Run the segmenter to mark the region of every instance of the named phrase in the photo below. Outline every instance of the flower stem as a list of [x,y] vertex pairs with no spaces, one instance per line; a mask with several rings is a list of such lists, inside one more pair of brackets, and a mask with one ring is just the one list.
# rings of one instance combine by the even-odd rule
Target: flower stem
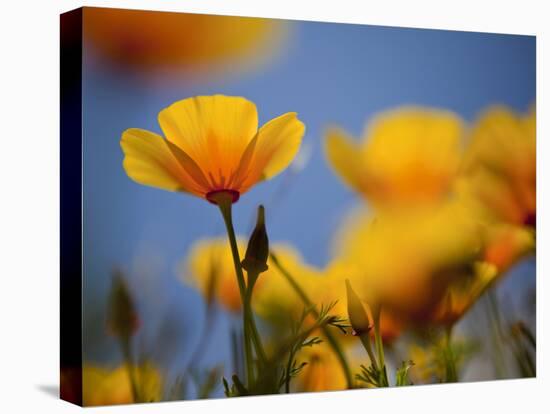
[[247,381],[249,386],[254,382],[254,372],[252,348],[253,343],[257,355],[261,362],[265,362],[266,358],[252,313],[250,304],[252,292],[252,285],[249,290],[247,288],[241,264],[232,218],[232,199],[218,199],[218,205],[222,214],[226,228],[229,240],[242,304],[243,308],[243,329],[246,369],[247,375]]
[[458,382],[458,377],[456,365],[456,359],[453,352],[451,339],[452,337],[452,325],[445,329],[445,350],[446,372],[446,376],[445,381],[449,383],[450,382]]
[[[247,289],[246,294],[245,303],[248,308],[247,312],[250,318],[249,322],[249,326],[251,330],[251,338],[257,355],[261,364],[264,365],[267,361],[267,357],[265,353],[257,327],[252,313],[251,305],[252,293],[254,285],[250,284]],[[259,275],[253,275],[249,274],[248,277],[249,280],[256,280]]]
[[[274,253],[270,253],[270,257],[273,263],[290,284],[302,301],[306,307],[311,308],[311,311],[314,317],[318,317],[318,313],[306,294],[290,273],[281,264]],[[351,372],[346,358],[342,349],[341,348],[339,343],[326,326],[322,326],[322,330],[326,338],[336,355],[339,361],[345,376],[348,389],[349,388],[353,388],[353,384]]]
[[366,350],[370,360],[373,367],[378,371],[378,365],[371,345],[369,332],[362,334],[359,337],[365,349]]
[[128,373],[130,382],[132,395],[134,403],[138,403],[141,402],[138,390],[137,382],[135,377],[134,364],[131,349],[130,338],[120,338],[120,344],[123,355]]

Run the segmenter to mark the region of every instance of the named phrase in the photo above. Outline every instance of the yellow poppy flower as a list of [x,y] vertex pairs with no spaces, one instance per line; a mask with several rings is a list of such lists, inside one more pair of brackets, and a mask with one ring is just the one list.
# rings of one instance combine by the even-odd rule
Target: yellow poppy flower
[[440,300],[448,284],[457,276],[455,270],[475,261],[482,251],[483,245],[483,228],[477,219],[471,216],[471,210],[456,199],[438,206],[408,212],[380,214],[375,217],[362,213],[352,214],[343,227],[337,245],[336,257],[346,266],[346,271],[353,287],[361,299],[372,306],[380,305],[402,318],[422,319],[429,315]]
[[305,129],[304,124],[298,120],[296,113],[287,113],[273,119],[258,129],[258,117],[255,104],[243,98],[216,95],[193,97],[176,102],[159,113],[158,120],[166,139],[155,133],[140,129],[128,129],[122,134],[121,145],[125,155],[123,166],[129,177],[139,183],[171,191],[186,192],[213,202],[220,192],[230,194],[234,202],[244,193],[260,181],[274,177],[287,167],[298,152]]
[[346,390],[347,386],[346,380],[340,364],[335,354],[325,341],[320,344],[310,347],[302,348],[297,357],[298,361],[307,363],[295,379],[298,391],[314,392],[321,391]]
[[[231,312],[239,312],[242,306],[230,246],[224,238],[199,240],[192,247],[181,272],[185,282],[197,287],[207,302],[214,300],[218,301],[224,308]],[[268,321],[288,323],[289,315],[297,318],[305,307],[304,303],[287,281],[269,260],[267,271],[261,273],[255,285],[252,306],[255,312]],[[316,269],[305,264],[299,253],[293,248],[284,244],[273,244],[270,249],[276,253],[279,260],[297,279],[298,283],[310,294],[316,286],[315,281],[322,279]],[[240,256],[242,257],[246,247],[244,239],[238,238],[237,242]]]
[[382,114],[373,120],[363,134],[362,142],[356,142],[345,132],[338,128],[331,128],[326,132],[325,152],[330,165],[345,183],[378,207],[400,207],[415,203],[422,204],[440,200],[447,196],[459,167],[463,129],[463,123],[458,116],[450,112],[440,110],[420,108],[403,108]]
[[83,406],[95,406],[121,404],[129,404],[139,402],[156,402],[161,400],[162,396],[163,381],[158,371],[150,363],[145,363],[134,368],[135,375],[140,401],[134,401],[130,379],[127,368],[125,365],[112,369],[105,368],[88,364],[84,364],[82,372],[83,380]]
[[[225,238],[201,240],[193,245],[181,273],[186,281],[197,288],[203,296],[208,304],[215,300],[219,303],[227,310],[231,312],[239,312],[241,309],[241,300],[238,286],[230,247]],[[245,252],[245,241],[239,238],[238,243],[238,248],[241,255]],[[259,279],[256,289],[262,284]]]
[[[282,20],[165,12],[100,8],[85,8],[83,31],[85,39],[95,51],[116,64],[150,70],[155,69],[166,72],[170,68],[181,70],[203,73],[205,69],[231,61],[231,67],[240,66],[250,58],[264,56],[266,51],[273,52],[284,36],[286,24]],[[228,65],[223,65],[224,70],[229,70]]]
[[497,106],[485,111],[474,126],[462,168],[463,179],[459,188],[463,191],[472,195],[480,201],[490,215],[497,220],[521,226],[535,227],[536,209],[536,113],[534,109],[527,116],[522,116],[505,107]]

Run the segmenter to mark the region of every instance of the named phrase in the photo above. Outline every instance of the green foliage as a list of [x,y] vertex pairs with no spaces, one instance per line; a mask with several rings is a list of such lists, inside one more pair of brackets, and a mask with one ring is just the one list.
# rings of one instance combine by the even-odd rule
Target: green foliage
[[414,366],[414,362],[411,360],[407,361],[403,361],[401,365],[397,370],[396,375],[396,386],[402,386],[413,385],[412,381],[409,378],[409,373],[410,369]]
[[372,365],[368,367],[362,364],[360,367],[361,368],[361,372],[355,376],[356,380],[363,382],[369,387],[387,387],[387,379],[383,373],[384,371],[378,369]]
[[510,346],[519,371],[522,377],[536,377],[536,363],[535,359],[536,347],[536,342],[535,337],[527,325],[520,321],[519,321],[510,326]]
[[[246,387],[238,375],[233,375],[231,385],[226,378],[222,379],[225,395],[229,397],[248,395],[277,394],[283,391],[289,393],[291,380],[299,375],[308,362],[299,360],[299,354],[302,349],[319,345],[324,341],[314,333],[326,327],[331,326],[345,332],[347,327],[343,318],[329,314],[337,302],[325,306],[321,306],[318,314],[313,306],[305,308],[297,322],[291,326],[290,335],[277,346],[271,356],[266,360],[253,383]],[[314,311],[317,317],[313,323],[306,327],[306,320]]]
[[[369,387],[388,387],[389,383],[385,369],[378,369],[372,365],[368,367],[361,365],[361,372],[357,374],[355,378],[359,381],[366,384]],[[409,360],[410,361],[403,361],[401,365],[396,372],[396,379],[395,386],[404,386],[413,385],[413,384],[409,377],[409,370],[415,365],[413,361]]]

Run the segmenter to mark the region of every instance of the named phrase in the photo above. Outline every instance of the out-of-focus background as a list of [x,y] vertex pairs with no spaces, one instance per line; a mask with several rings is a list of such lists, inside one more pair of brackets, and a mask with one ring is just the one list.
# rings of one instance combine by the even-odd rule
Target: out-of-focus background
[[[84,9],[84,127],[84,357],[87,362],[116,365],[121,361],[115,339],[105,329],[105,311],[114,267],[123,269],[135,296],[142,325],[135,346],[155,361],[170,378],[184,371],[199,339],[205,316],[203,300],[199,293],[181,282],[181,265],[195,240],[225,233],[218,209],[201,199],[142,186],[131,181],[122,168],[121,134],[126,128],[135,127],[160,132],[156,118],[159,111],[173,102],[190,96],[222,93],[247,97],[257,105],[260,125],[284,112],[296,111],[307,127],[300,155],[294,165],[272,181],[253,188],[234,208],[235,227],[240,234],[249,235],[258,203],[266,205],[268,229],[271,241],[288,241],[298,249],[308,263],[322,267],[330,260],[331,242],[343,214],[360,203],[358,196],[346,188],[329,168],[322,150],[323,131],[326,126],[337,123],[359,137],[367,120],[381,111],[409,104],[449,109],[471,122],[488,105],[499,103],[525,113],[535,101],[535,38],[527,36],[457,32],[309,22],[246,20],[219,16],[213,22],[199,16],[143,12],[127,12],[104,9]],[[504,302],[522,300],[535,283],[534,257],[515,266],[497,290]],[[224,312],[210,329],[212,337],[201,362],[207,366],[229,361],[229,326],[238,321]],[[474,366],[464,379],[491,379],[493,374]],[[190,52],[178,54],[178,38],[185,38]],[[154,31],[155,44],[147,43],[139,33]],[[222,396],[221,386],[213,395]]]

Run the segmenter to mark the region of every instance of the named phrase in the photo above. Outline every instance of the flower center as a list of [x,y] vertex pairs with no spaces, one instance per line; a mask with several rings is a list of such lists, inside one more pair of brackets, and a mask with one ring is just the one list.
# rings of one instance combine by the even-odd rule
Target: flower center
[[210,203],[218,205],[225,200],[230,199],[232,204],[239,200],[240,194],[238,191],[230,189],[219,189],[221,190],[216,190],[208,192],[205,197]]

